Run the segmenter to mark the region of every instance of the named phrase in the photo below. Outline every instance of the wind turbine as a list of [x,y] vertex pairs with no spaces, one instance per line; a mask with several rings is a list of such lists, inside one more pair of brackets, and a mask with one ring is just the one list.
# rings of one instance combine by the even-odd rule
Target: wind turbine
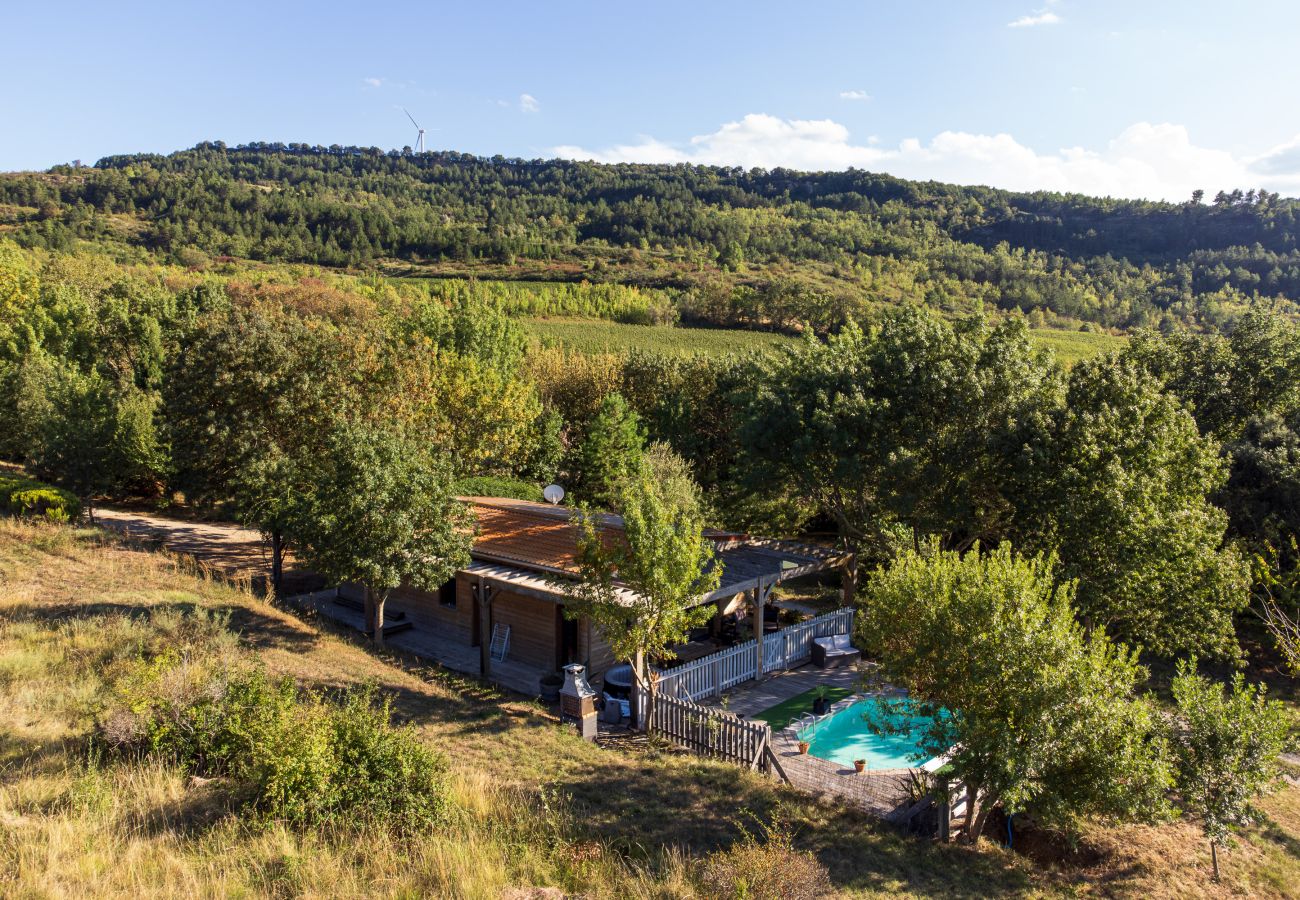
[[404,112],[415,126],[418,132],[415,152],[422,154],[425,150],[424,138],[425,134],[425,129],[419,126],[419,125],[405,108],[402,108]]

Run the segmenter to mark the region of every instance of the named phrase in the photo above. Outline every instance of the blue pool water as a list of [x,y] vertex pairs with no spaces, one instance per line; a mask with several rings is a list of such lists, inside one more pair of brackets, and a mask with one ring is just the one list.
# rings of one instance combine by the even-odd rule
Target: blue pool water
[[[917,761],[918,742],[932,720],[924,716],[911,716],[898,713],[887,713],[877,698],[864,698],[800,731],[799,738],[810,743],[810,755],[849,767],[858,759],[866,759],[868,769],[909,768],[922,766],[926,760]],[[879,724],[887,721],[900,729],[899,733],[875,734],[868,725],[868,720]]]

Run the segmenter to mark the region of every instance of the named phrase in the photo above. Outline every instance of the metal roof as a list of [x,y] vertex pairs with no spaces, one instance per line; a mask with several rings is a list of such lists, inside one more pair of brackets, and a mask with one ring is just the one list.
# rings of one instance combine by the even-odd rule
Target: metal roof
[[[461,572],[517,592],[556,602],[564,601],[564,582],[577,577],[576,547],[577,530],[569,518],[572,512],[530,502],[496,498],[462,497],[478,517],[479,527],[471,554],[474,561]],[[713,565],[723,567],[719,587],[700,598],[700,604],[730,597],[736,594],[842,565],[847,557],[832,549],[785,541],[755,539],[729,532],[712,531],[708,533],[716,548]],[[622,520],[618,516],[602,516],[602,533],[610,540],[621,540]],[[625,589],[623,599],[630,604],[636,596]]]

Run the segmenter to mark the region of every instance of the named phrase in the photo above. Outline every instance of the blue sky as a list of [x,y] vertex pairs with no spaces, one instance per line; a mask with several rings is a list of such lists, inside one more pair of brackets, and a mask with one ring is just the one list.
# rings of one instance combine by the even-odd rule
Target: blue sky
[[993,0],[989,2],[619,3],[265,3],[25,3],[6,12],[8,39],[0,58],[0,169],[34,168],[121,152],[168,152],[205,140],[275,140],[399,147],[415,141],[403,105],[428,129],[428,146],[491,155],[700,162],[818,169],[857,166],[910,177],[1131,196],[1185,197],[1192,189],[1266,186],[1294,196],[1300,187],[1300,3],[1184,0]]

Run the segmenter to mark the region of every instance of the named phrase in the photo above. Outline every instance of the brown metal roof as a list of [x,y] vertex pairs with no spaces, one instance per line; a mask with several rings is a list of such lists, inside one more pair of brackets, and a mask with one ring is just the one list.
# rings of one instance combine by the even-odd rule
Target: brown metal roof
[[506,498],[462,497],[477,518],[478,532],[473,543],[472,556],[479,558],[522,565],[526,567],[553,573],[577,573],[576,555],[578,530],[570,521],[571,510]]
[[[572,509],[507,498],[481,497],[461,497],[477,518],[478,530],[471,553],[474,559],[557,575],[577,575],[576,557],[577,529],[571,522]],[[720,587],[708,595],[707,600],[843,564],[843,555],[830,549],[786,542],[758,540],[737,533],[709,530],[704,534],[713,541],[717,552],[716,563],[724,568]],[[607,541],[622,540],[623,522],[620,516],[605,514],[600,516],[601,535]]]

